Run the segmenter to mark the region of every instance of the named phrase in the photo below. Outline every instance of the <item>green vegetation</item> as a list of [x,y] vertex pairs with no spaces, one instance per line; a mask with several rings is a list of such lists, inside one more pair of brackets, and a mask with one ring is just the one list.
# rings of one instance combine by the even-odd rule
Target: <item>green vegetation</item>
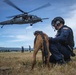
[[[41,56],[41,52],[38,52],[37,57],[37,62],[33,71],[31,71],[32,59],[32,57],[33,53],[31,52],[32,53],[28,52],[23,52],[25,53],[17,52],[1,52],[0,55],[0,75],[76,75],[76,56],[74,57],[72,57],[72,62],[71,60],[68,64],[60,65],[57,64],[55,65],[50,64],[50,68],[49,71],[47,67],[43,67],[42,64]],[[76,51],[75,52],[76,54]]]

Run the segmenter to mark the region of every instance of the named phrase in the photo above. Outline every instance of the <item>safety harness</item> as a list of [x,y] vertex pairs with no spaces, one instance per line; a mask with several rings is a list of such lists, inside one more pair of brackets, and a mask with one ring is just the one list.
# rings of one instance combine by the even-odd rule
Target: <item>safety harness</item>
[[[42,62],[46,64],[46,59],[48,55],[48,52],[46,42],[44,35],[45,34],[41,31],[35,31],[34,35],[36,35],[37,33],[37,35],[40,34],[43,40],[43,49],[44,53],[43,51],[44,62]],[[38,36],[36,36],[34,41],[34,45],[35,44],[37,37]]]

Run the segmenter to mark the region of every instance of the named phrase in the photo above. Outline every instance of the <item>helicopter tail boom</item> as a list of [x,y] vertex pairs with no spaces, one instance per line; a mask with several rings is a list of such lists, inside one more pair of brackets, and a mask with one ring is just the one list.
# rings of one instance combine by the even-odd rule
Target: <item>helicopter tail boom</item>
[[45,20],[50,18],[42,18],[42,20]]
[[5,25],[12,24],[12,22],[11,24],[9,19],[8,21],[6,21],[0,22],[0,25]]

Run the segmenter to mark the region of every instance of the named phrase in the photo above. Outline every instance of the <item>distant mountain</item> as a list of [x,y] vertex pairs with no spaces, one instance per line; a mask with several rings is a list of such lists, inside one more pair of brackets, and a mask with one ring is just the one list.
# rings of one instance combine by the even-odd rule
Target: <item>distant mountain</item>
[[[0,47],[0,51],[21,51],[23,49],[21,48],[16,48],[12,47],[14,48],[6,47]],[[29,49],[30,48],[24,48],[25,51],[28,51]],[[30,49],[32,50],[34,49],[32,48]]]

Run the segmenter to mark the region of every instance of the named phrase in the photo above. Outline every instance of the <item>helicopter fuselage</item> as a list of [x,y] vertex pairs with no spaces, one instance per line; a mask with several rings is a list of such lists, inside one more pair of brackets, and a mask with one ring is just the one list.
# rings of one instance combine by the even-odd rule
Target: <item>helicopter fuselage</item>
[[11,19],[6,21],[0,22],[1,25],[5,25],[14,24],[29,24],[27,23],[33,24],[40,21],[42,22],[42,19],[34,15],[28,15],[30,16],[25,17],[27,16],[23,17],[22,16],[18,17],[15,17]]

